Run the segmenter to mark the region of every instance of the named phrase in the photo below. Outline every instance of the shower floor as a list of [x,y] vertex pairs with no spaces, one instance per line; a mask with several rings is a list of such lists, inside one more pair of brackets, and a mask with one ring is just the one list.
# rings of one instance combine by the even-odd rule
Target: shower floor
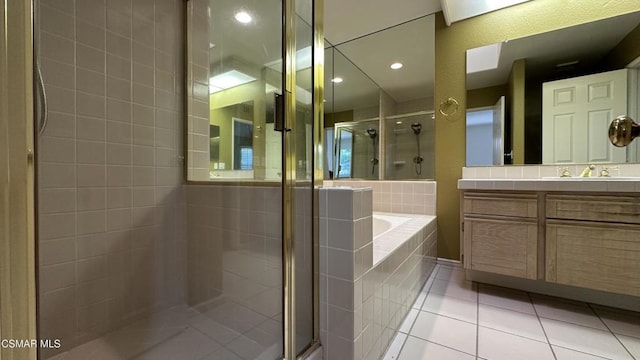
[[180,305],[156,313],[50,358],[50,360],[122,360],[126,359],[171,360],[248,360],[252,359],[273,360],[282,356],[282,292],[279,281],[266,281],[265,278],[279,279],[281,271],[277,258],[263,258],[267,270],[260,274],[244,265],[258,263],[257,259],[251,253],[243,251],[226,251],[224,257],[223,273],[224,293],[204,303],[191,307]]
[[180,306],[169,309],[76,347],[69,351],[49,359],[56,360],[73,360],[98,359],[102,360],[139,359],[160,360],[164,359],[205,360],[243,360],[255,359],[272,360],[281,356],[281,320],[279,315],[273,318],[268,318],[242,305],[223,298],[220,298],[203,308],[190,308]]

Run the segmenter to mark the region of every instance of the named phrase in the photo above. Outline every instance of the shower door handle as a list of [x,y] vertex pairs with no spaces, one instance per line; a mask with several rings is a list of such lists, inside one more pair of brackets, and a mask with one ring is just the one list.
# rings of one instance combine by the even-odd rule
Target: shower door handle
[[287,132],[291,130],[285,127],[285,101],[284,96],[286,95],[275,93],[275,107],[274,126],[274,130],[280,132]]
[[38,132],[41,136],[43,134],[47,125],[48,117],[48,109],[45,89],[41,71],[39,61],[35,60],[35,76],[36,76],[38,99],[39,101],[37,105],[38,110],[38,117],[37,121],[38,127]]

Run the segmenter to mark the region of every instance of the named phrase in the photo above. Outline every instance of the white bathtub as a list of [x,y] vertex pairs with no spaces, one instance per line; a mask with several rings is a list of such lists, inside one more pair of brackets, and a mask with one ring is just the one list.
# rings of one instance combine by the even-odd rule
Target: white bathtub
[[372,216],[373,236],[373,267],[399,247],[418,231],[426,225],[435,221],[435,216],[408,214],[398,214],[374,212]]

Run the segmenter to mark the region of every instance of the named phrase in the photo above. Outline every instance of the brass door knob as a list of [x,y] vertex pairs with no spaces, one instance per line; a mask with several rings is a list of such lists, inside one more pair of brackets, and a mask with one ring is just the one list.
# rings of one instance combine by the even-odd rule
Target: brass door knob
[[624,147],[630,144],[634,139],[640,135],[640,124],[635,123],[630,117],[622,115],[615,118],[610,125],[609,130],[609,138],[612,144],[617,147]]

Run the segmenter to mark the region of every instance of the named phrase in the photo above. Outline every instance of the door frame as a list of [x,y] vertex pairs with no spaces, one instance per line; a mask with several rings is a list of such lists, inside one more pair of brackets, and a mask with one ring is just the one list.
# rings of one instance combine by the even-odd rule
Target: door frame
[[[0,26],[6,33],[6,37],[0,37],[0,228],[0,339],[14,339],[37,340],[36,325],[35,190],[33,95],[33,5],[31,0],[2,0],[0,8]],[[0,359],[35,359],[37,351],[36,347],[16,348],[0,347]]]

